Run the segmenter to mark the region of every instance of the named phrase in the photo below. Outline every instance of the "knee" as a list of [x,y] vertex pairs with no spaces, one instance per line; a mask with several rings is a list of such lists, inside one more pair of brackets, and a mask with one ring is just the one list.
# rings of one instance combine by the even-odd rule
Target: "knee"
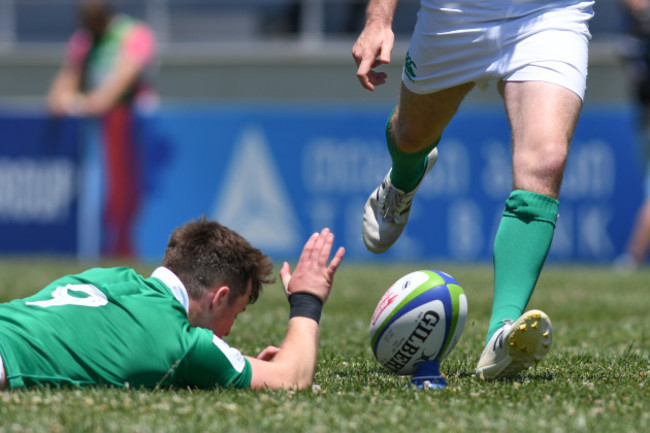
[[547,176],[559,176],[561,177],[565,167],[568,155],[568,145],[562,144],[557,145],[548,143],[541,146],[540,150],[536,155],[535,159],[536,161],[533,165],[533,170],[541,173]]
[[440,139],[442,131],[425,129],[417,126],[416,124],[401,120],[394,117],[391,121],[391,129],[392,139],[396,146],[402,151],[408,153],[416,153],[430,147]]
[[544,142],[528,148],[528,151],[518,150],[516,146],[513,158],[513,168],[514,186],[518,189],[524,189],[539,193],[556,197],[559,193],[565,167],[568,155],[568,145],[561,143]]

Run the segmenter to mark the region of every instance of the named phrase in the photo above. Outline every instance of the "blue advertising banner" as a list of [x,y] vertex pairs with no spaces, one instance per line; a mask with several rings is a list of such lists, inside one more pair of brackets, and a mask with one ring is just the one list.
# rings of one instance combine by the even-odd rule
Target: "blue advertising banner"
[[[503,110],[461,110],[448,128],[439,145],[440,159],[416,195],[409,223],[402,237],[387,253],[377,256],[367,252],[361,239],[362,208],[369,194],[381,181],[391,165],[384,139],[384,124],[391,107],[291,106],[227,106],[167,109],[140,125],[146,149],[147,192],[135,233],[138,252],[142,258],[156,260],[162,256],[170,230],[189,220],[204,215],[231,227],[276,259],[296,259],[307,236],[327,225],[337,236],[337,245],[345,245],[351,260],[454,261],[491,261],[492,241],[512,183],[509,127]],[[561,194],[560,215],[549,259],[558,261],[609,262],[622,251],[642,196],[640,172],[634,148],[633,112],[625,107],[585,108],[575,134]]]
[[0,120],[0,254],[39,253],[77,254],[77,171],[79,163],[79,125],[75,119],[48,119],[40,115],[1,115]]

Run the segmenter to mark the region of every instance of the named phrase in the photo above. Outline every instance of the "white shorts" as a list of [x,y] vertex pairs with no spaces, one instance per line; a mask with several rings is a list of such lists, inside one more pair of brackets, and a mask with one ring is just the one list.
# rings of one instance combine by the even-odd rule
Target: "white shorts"
[[589,38],[588,21],[593,15],[593,1],[567,0],[546,1],[532,0],[499,0],[491,1],[459,0],[449,3],[438,0],[422,0],[417,22],[409,47],[402,77],[405,86],[411,91],[418,94],[426,94],[474,81],[483,89],[492,80],[517,81],[543,81],[558,84],[574,92],[583,99],[586,85]]

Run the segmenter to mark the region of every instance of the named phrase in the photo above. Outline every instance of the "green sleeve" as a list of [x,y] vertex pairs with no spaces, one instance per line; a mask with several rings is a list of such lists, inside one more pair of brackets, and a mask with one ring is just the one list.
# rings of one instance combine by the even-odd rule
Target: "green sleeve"
[[193,386],[201,388],[227,387],[246,388],[250,387],[252,369],[249,361],[237,350],[228,345],[209,330],[197,328],[191,330],[196,333],[196,342],[191,347],[178,368],[173,381],[177,386]]

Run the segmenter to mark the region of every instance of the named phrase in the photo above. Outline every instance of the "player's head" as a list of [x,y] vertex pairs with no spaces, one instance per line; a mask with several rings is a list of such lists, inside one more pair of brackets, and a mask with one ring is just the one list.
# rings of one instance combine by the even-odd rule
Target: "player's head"
[[199,300],[210,290],[218,286],[224,285],[229,287],[230,291],[228,299],[232,302],[247,292],[249,283],[251,287],[249,303],[255,303],[264,284],[271,283],[275,280],[271,277],[273,266],[271,259],[237,233],[215,221],[210,221],[203,217],[197,220],[189,222],[175,229],[171,234],[162,264],[176,274],[184,284],[191,299]]
[[95,37],[101,36],[105,31],[114,13],[110,2],[105,0],[80,0],[79,5],[79,13],[82,26],[92,32]]

